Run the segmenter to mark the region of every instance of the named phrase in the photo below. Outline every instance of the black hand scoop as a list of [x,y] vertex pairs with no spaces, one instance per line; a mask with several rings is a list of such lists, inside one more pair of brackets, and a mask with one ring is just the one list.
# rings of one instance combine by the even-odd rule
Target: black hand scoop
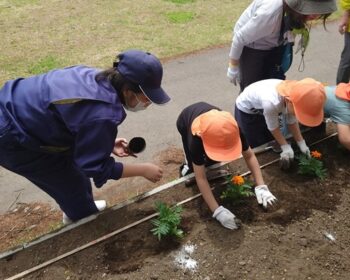
[[135,137],[130,140],[128,145],[128,149],[131,154],[136,154],[141,152],[145,149],[146,145],[144,138],[140,137]]

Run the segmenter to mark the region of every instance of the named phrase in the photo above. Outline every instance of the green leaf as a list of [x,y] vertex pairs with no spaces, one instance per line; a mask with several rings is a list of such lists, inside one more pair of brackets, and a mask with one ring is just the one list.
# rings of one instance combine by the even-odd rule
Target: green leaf
[[309,158],[305,155],[300,155],[300,156],[296,158],[299,160],[298,167],[299,167],[298,172],[298,174],[304,175],[317,177],[322,180],[326,177],[326,170],[323,166],[323,162],[318,159],[314,158],[313,157]]
[[235,202],[239,201],[246,197],[254,196],[254,192],[252,190],[252,183],[247,180],[241,185],[235,185],[232,181],[233,175],[230,176],[226,178],[227,182],[227,185],[226,190],[223,191],[220,197],[222,199],[231,200],[229,201]]
[[178,237],[183,237],[183,231],[177,228],[181,221],[181,217],[182,207],[180,206],[169,207],[164,203],[160,202],[156,202],[155,207],[159,214],[157,219],[150,220],[155,227],[150,231],[155,235],[157,235],[158,239],[161,240],[161,238],[168,235],[172,235]]

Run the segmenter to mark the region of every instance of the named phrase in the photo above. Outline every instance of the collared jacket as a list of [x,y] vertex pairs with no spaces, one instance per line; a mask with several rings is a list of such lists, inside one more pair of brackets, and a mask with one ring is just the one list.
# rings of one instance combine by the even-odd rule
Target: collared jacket
[[229,57],[234,59],[239,60],[244,46],[260,50],[269,50],[280,45],[280,34],[282,25],[283,9],[283,0],[254,0],[242,14],[236,23],[234,28],[232,44]]
[[119,125],[127,116],[114,88],[106,81],[96,82],[95,77],[100,70],[84,66],[73,66],[68,68],[53,70],[45,74],[26,78],[20,78],[6,82],[0,92],[0,108],[11,123],[11,131],[21,145],[31,150],[46,153],[61,153],[65,155],[70,155],[76,165],[80,167],[88,177],[93,178],[96,186],[100,187],[109,179],[119,179],[123,171],[123,163],[116,162],[111,156]]

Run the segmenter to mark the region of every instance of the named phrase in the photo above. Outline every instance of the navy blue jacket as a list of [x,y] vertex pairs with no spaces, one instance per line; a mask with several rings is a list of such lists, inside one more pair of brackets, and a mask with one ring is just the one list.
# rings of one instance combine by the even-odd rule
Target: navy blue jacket
[[42,75],[8,81],[0,91],[0,105],[5,114],[10,118],[13,127],[12,131],[20,143],[29,149],[45,152],[52,152],[57,153],[62,152],[71,154],[75,164],[81,168],[87,176],[93,178],[97,187],[101,187],[108,179],[118,179],[122,176],[123,165],[115,160],[111,155],[117,133],[117,127],[127,116],[114,88],[107,82],[95,82],[95,76],[100,70],[84,66],[74,66],[66,68],[54,70]]

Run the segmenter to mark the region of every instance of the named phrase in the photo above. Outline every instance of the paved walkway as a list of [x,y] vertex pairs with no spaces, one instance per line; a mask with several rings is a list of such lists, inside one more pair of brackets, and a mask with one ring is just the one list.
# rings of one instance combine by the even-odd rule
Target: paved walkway
[[[195,102],[204,101],[216,105],[225,110],[230,111],[238,92],[238,88],[229,83],[226,75],[229,47],[229,42],[228,47],[209,50],[186,56],[164,63],[164,74],[163,87],[172,97],[171,103],[165,106],[153,106],[146,111],[135,113],[129,112],[126,120],[121,126],[118,136],[129,139],[134,136],[143,136],[147,142],[147,148],[138,161],[149,161],[158,152],[165,149],[170,145],[181,147],[180,138],[176,129],[175,123],[178,115],[184,107]],[[310,44],[305,55],[305,72],[297,72],[300,61],[300,54],[295,55],[293,65],[288,74],[288,79],[299,79],[305,77],[311,77],[329,84],[334,84],[341,51],[343,44],[343,38],[337,31],[337,23],[328,23],[326,32],[322,26],[312,27]],[[0,214],[5,212],[15,202],[31,202],[36,201],[49,202],[55,205],[52,199],[25,179],[5,170],[0,167]],[[133,158],[127,161],[134,161]]]

